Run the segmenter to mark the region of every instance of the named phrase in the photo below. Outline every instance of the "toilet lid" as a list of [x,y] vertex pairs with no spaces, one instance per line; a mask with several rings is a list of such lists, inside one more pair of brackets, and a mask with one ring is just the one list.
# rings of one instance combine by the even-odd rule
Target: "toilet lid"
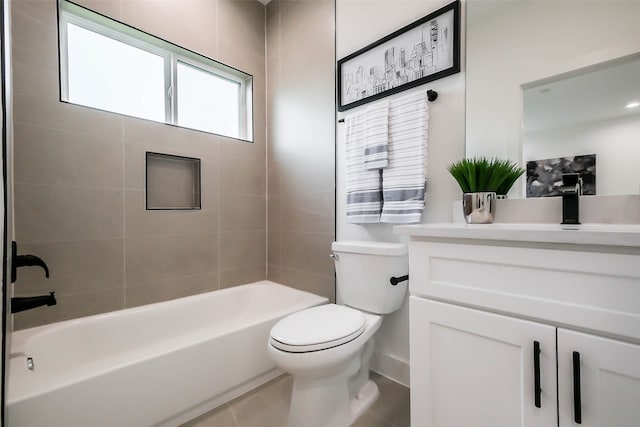
[[278,322],[271,330],[271,344],[278,349],[290,352],[306,352],[322,350],[340,345],[350,341],[361,335],[365,328],[365,318],[362,312],[348,307],[334,304],[328,304],[303,310],[288,316]]

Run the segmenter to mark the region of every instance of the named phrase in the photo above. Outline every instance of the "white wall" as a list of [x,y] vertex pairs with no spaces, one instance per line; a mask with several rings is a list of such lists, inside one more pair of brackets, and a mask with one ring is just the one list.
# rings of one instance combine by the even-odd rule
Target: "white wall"
[[[453,201],[460,198],[458,186],[446,169],[449,164],[464,157],[464,88],[464,2],[461,12],[461,66],[462,72],[421,86],[410,91],[432,89],[438,92],[439,98],[430,104],[426,208],[423,218],[423,223],[451,222],[451,206]],[[385,0],[364,1],[356,0],[336,0],[336,55],[339,59],[448,4],[450,0],[415,0],[411,1]],[[376,336],[376,354],[373,369],[400,382],[408,384],[409,378],[408,364],[409,360],[409,330],[407,298],[402,308],[397,312],[386,317],[380,330]],[[336,219],[338,240],[359,240],[404,241],[402,237],[394,234],[392,224],[355,225],[346,223],[345,204],[345,128],[340,123],[337,128],[337,194]],[[355,108],[338,114],[338,119],[359,110]],[[403,96],[411,92],[406,91],[394,96]]]

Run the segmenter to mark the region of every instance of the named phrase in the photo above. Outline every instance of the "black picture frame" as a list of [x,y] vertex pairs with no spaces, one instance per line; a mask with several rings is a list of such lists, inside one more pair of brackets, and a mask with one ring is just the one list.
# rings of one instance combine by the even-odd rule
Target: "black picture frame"
[[[435,80],[460,72],[460,1],[457,0],[337,61],[337,111],[344,111]],[[408,55],[406,48],[401,46],[414,46]],[[428,44],[424,38],[428,30]],[[397,58],[395,50],[399,47]]]

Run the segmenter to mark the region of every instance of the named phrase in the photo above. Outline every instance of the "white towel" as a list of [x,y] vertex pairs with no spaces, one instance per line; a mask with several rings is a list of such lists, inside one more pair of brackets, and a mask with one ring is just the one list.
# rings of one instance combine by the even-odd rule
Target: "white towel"
[[405,224],[420,222],[425,204],[425,194],[427,163],[428,118],[428,105],[426,91],[422,91],[391,101],[389,108],[389,166],[382,170],[383,192],[383,207],[380,222]]
[[388,100],[386,100],[372,105],[365,110],[365,130],[364,155],[365,169],[379,169],[387,167],[388,163],[388,132],[389,104]]
[[347,202],[346,211],[348,223],[379,223],[382,207],[382,198],[381,177],[379,169],[365,169],[364,155],[365,151],[364,147],[366,136],[366,111],[351,114],[345,118],[346,132],[346,180]]

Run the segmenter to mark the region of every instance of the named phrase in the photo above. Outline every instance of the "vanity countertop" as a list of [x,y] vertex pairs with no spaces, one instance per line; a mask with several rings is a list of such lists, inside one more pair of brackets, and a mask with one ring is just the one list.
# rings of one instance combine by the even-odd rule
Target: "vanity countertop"
[[408,235],[415,239],[434,239],[461,239],[544,243],[611,246],[640,248],[640,224],[585,224],[574,226],[565,226],[558,224],[495,223],[491,224],[442,223],[438,224],[423,224],[394,226],[395,234]]

